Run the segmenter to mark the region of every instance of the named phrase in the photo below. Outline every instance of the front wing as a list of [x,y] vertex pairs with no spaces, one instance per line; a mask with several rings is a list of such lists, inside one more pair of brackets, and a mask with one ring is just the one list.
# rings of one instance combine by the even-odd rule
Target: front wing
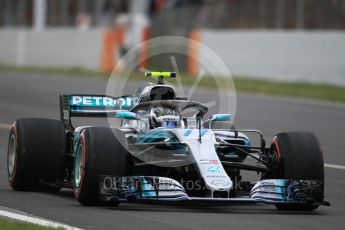
[[298,180],[276,179],[262,180],[257,182],[253,187],[249,196],[230,198],[198,197],[192,197],[188,196],[184,188],[180,183],[173,179],[164,177],[142,176],[121,177],[113,176],[99,176],[99,198],[104,201],[115,202],[143,202],[154,203],[193,204],[254,204],[258,203],[273,204],[309,204],[317,206],[323,203],[323,199],[322,194],[323,186],[322,182],[317,180]]

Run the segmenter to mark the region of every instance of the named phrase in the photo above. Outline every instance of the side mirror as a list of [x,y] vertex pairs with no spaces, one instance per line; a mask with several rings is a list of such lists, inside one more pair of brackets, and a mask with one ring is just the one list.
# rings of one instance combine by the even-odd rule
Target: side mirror
[[134,119],[138,119],[137,115],[135,113],[127,111],[116,111],[115,116],[117,118],[125,119],[129,119],[133,120]]
[[209,120],[212,121],[230,121],[231,119],[231,114],[215,114],[211,116]]

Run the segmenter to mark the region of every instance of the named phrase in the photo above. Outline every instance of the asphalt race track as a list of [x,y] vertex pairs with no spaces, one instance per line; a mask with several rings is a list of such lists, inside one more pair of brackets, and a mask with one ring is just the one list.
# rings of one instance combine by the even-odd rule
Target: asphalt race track
[[[58,193],[14,192],[8,187],[6,168],[6,154],[9,126],[16,118],[25,117],[36,117],[59,118],[58,93],[93,93],[104,94],[106,81],[98,78],[86,77],[45,76],[41,74],[7,73],[0,73],[0,205],[23,211],[38,216],[65,223],[74,226],[87,229],[175,229],[275,229],[344,229],[345,205],[345,169],[339,169],[332,167],[326,167],[326,200],[330,202],[332,206],[328,207],[323,206],[313,212],[288,212],[278,211],[272,206],[259,205],[255,206],[194,207],[124,204],[114,208],[104,207],[84,207],[75,201],[71,190],[64,190]],[[237,112],[235,125],[240,128],[253,128],[262,130],[269,141],[276,133],[284,131],[301,130],[314,132],[319,138],[324,151],[324,160],[326,164],[345,165],[345,107],[298,103],[285,100],[278,100],[267,97],[257,97],[249,95],[239,95],[237,103]],[[215,92],[201,90],[194,95],[201,100],[207,98]]]

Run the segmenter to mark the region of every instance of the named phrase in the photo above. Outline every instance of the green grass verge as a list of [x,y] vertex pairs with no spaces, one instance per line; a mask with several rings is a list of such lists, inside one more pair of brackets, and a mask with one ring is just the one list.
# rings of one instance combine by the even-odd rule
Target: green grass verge
[[280,95],[297,97],[313,99],[329,101],[338,102],[345,102],[345,87],[341,86],[337,86],[324,84],[314,84],[302,82],[282,82],[266,80],[256,80],[248,78],[242,78],[236,77],[235,80],[236,89],[239,91],[260,93],[264,94],[273,95]]
[[[289,96],[303,98],[337,102],[345,102],[345,86],[339,86],[323,84],[316,84],[301,82],[283,82],[268,80],[259,80],[244,76],[234,76],[234,82],[237,91],[242,92],[257,93],[271,95]],[[107,80],[109,74],[96,71],[79,68],[33,67],[22,67],[20,68],[12,66],[0,65],[0,72],[12,72],[33,73],[37,73],[51,75],[71,75],[85,77],[97,76]],[[200,82],[199,86],[209,88],[215,88],[216,86],[214,79],[210,77],[204,76]],[[184,85],[192,85],[195,79],[187,75],[182,75],[182,81]],[[130,76],[129,80],[135,81],[146,80],[141,73],[135,73]],[[168,79],[173,84],[177,82],[173,79]]]
[[3,230],[55,230],[57,229],[62,230],[65,228],[57,228],[45,227],[37,225],[22,222],[18,222],[13,220],[5,219],[1,219],[0,217],[0,229]]

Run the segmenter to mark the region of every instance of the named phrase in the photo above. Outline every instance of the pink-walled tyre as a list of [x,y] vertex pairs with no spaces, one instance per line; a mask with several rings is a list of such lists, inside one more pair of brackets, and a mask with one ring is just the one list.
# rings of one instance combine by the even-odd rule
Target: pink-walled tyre
[[40,182],[56,182],[59,178],[63,177],[63,168],[65,153],[65,130],[63,125],[60,121],[40,118],[22,118],[24,119],[19,119],[14,122],[10,131],[7,156],[7,168],[9,185],[15,190],[35,190],[45,188]]
[[124,136],[119,130],[115,130],[105,127],[90,127],[84,129],[81,133],[77,145],[75,154],[74,175],[74,194],[76,199],[83,205],[97,205],[102,204],[98,199],[99,176],[102,175],[129,176],[129,154],[124,146],[126,141]]
[[[277,134],[274,138],[271,145],[271,153],[277,156],[278,162],[278,166],[269,178],[301,180],[319,180],[322,184],[322,190],[318,193],[314,195],[317,202],[322,203],[324,196],[323,185],[324,187],[324,171],[323,154],[318,140],[314,134],[307,132],[288,132]],[[307,204],[296,205],[292,204],[279,204],[275,206],[281,210],[292,210],[299,211],[315,210],[318,206]]]

